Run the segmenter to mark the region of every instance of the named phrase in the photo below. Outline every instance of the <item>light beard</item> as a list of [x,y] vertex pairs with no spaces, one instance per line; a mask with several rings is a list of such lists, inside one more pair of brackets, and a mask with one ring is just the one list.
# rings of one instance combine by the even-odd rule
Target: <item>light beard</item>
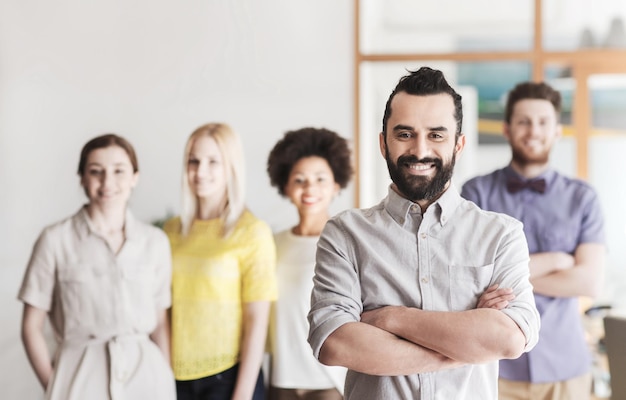
[[522,150],[516,149],[518,148],[511,147],[512,157],[513,162],[517,165],[522,166],[541,165],[546,165],[549,161],[549,151],[545,151],[533,156]]
[[[456,157],[456,151],[453,152],[450,162],[444,165],[442,160],[438,158],[425,158],[420,160],[416,157],[412,155],[404,156],[400,156],[395,164],[392,162],[388,150],[386,150],[386,160],[390,177],[400,192],[408,199],[415,202],[422,200],[428,201],[438,197],[444,192],[448,183],[452,178]],[[407,163],[427,163],[434,164],[437,171],[434,177],[416,176],[402,170],[399,166]]]

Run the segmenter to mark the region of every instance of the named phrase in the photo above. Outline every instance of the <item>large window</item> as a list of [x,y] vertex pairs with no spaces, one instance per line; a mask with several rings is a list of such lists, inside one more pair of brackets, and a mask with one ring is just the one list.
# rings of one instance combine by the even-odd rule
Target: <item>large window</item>
[[442,69],[448,78],[463,93],[466,118],[463,129],[468,135],[468,145],[454,178],[461,183],[472,175],[488,172],[507,163],[510,157],[509,150],[501,135],[505,96],[515,83],[525,80],[546,81],[561,91],[564,102],[563,116],[564,136],[554,149],[551,159],[554,167],[566,174],[588,180],[598,191],[606,215],[609,268],[607,286],[626,294],[626,287],[619,287],[620,280],[610,281],[626,264],[626,226],[622,205],[626,202],[626,184],[615,178],[623,175],[626,168],[623,155],[626,151],[626,8],[620,0],[523,0],[519,1],[477,0],[462,2],[451,0],[355,0],[355,137],[358,175],[355,183],[357,206],[369,206],[383,196],[389,181],[384,163],[378,151],[378,134],[385,102],[397,79],[408,70],[427,65]]

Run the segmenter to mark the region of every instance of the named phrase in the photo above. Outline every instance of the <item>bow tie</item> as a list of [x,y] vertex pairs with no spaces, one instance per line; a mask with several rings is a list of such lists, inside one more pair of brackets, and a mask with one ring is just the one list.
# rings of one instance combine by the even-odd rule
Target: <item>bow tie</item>
[[526,188],[539,193],[544,193],[546,189],[546,180],[542,178],[538,179],[524,181],[517,178],[509,178],[507,181],[507,190],[511,193],[515,193],[522,190]]

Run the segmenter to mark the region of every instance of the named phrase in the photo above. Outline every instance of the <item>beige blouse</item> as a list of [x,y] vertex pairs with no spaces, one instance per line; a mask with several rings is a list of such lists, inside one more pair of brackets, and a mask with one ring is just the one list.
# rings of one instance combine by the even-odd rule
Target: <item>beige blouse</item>
[[115,399],[132,398],[175,399],[174,380],[170,369],[158,348],[147,337],[157,326],[157,314],[171,305],[171,258],[168,240],[161,230],[136,220],[128,211],[125,222],[126,241],[118,254],[114,254],[101,236],[94,231],[84,206],[76,215],[45,228],[34,247],[18,297],[23,302],[47,312],[59,346],[54,357],[55,368],[47,392],[47,399]]

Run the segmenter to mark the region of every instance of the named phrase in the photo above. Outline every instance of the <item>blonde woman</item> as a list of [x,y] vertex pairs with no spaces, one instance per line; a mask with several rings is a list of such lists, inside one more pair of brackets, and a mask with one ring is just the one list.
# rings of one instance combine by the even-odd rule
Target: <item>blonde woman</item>
[[[127,208],[128,201],[139,176],[137,160],[133,146],[121,136],[106,134],[90,140],[82,149],[78,170],[82,185],[89,201],[74,215],[44,229],[36,243],[19,294],[19,299],[24,302],[22,337],[28,358],[41,384],[46,390],[46,399],[61,400],[176,399],[175,386],[170,365],[169,328],[167,313],[171,300],[171,258],[167,239],[161,230],[136,220]],[[48,350],[43,331],[44,323],[48,316],[59,344],[53,357]]]
[[272,233],[268,225],[251,214],[244,205],[244,161],[240,141],[235,132],[226,124],[210,123],[197,128],[188,139],[184,152],[183,197],[181,215],[166,222],[164,228],[170,239],[173,261],[172,352],[172,360],[179,400],[222,399],[244,400],[265,398],[261,368],[268,325],[270,302],[276,299],[275,264],[275,248]]

